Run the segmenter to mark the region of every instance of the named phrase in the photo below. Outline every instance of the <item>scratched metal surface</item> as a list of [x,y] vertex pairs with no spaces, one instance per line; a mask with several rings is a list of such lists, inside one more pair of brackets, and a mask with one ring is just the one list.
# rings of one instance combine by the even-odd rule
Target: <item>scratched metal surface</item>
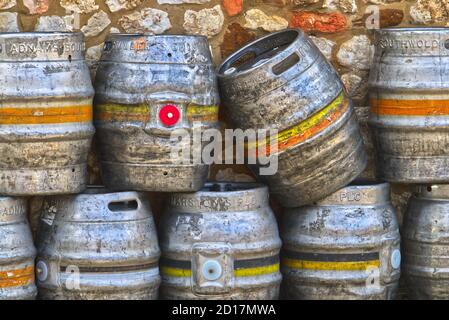
[[94,93],[88,68],[84,60],[84,44],[83,35],[79,33],[9,33],[0,35],[0,111],[0,194],[21,196],[28,195],[68,194],[84,191],[87,181],[87,157],[94,131],[92,120],[92,101]]
[[160,253],[155,225],[149,202],[144,194],[133,192],[110,193],[105,189],[92,187],[85,193],[75,196],[50,197],[45,200],[37,242],[38,252],[36,268],[40,298],[52,300],[150,300],[157,299],[160,281],[158,264]]
[[396,29],[382,29],[375,32],[376,51],[369,81],[371,106],[372,110],[369,122],[373,131],[374,142],[377,149],[377,161],[379,177],[388,181],[402,183],[444,183],[448,181],[449,175],[447,168],[449,164],[449,96],[448,92],[449,86],[449,28],[414,28]]
[[284,242],[281,267],[284,278],[282,289],[284,299],[304,299],[308,300],[333,299],[394,299],[397,293],[400,275],[400,235],[395,211],[390,201],[390,186],[386,183],[357,182],[340,190],[314,205],[287,210],[281,224],[281,236]]
[[27,204],[25,199],[4,197],[0,197],[0,296],[0,300],[33,300],[37,295],[37,290],[34,277],[34,262],[36,254],[36,250],[33,243],[31,232],[27,219]]
[[[96,108],[101,104],[125,105],[130,107],[122,114],[132,114],[138,105],[148,110],[145,119],[110,120],[98,117],[96,123],[98,134],[100,157],[104,182],[109,188],[121,190],[134,190],[164,192],[188,192],[200,190],[206,181],[209,167],[205,165],[194,163],[179,164],[172,160],[171,155],[175,142],[169,139],[174,130],[183,129],[192,135],[193,123],[189,120],[188,109],[191,104],[199,106],[199,111],[203,107],[219,105],[219,98],[214,67],[207,39],[199,36],[152,36],[130,35],[110,35],[97,72],[96,85]],[[160,112],[167,105],[177,106],[181,119],[174,125],[168,126],[161,121]],[[216,126],[215,121],[197,121],[196,126],[205,129]],[[189,139],[185,144],[192,144]]]
[[[205,188],[196,193],[174,194],[170,196],[168,207],[162,218],[159,230],[161,245],[162,259],[180,261],[191,265],[184,277],[171,270],[164,272],[165,264],[161,262],[161,272],[162,276],[161,295],[163,299],[221,299],[254,300],[263,299],[267,300],[278,299],[281,276],[278,265],[278,257],[281,245],[277,223],[268,201],[268,189],[263,185],[252,183],[208,183]],[[204,268],[210,264],[212,271],[220,270],[216,279],[207,282]],[[258,267],[249,264],[248,260],[263,261]],[[245,265],[246,260],[246,267],[237,272],[238,265]],[[269,258],[273,261],[264,264]]]
[[[281,135],[288,137],[285,141],[299,141],[279,150],[279,170],[274,176],[260,176],[270,187],[270,192],[278,198],[282,205],[289,207],[296,207],[314,202],[336,191],[356,178],[365,168],[367,161],[362,139],[352,104],[346,96],[342,83],[337,73],[308,37],[300,30],[292,29],[269,35],[256,41],[241,49],[224,61],[218,72],[218,78],[224,107],[226,107],[234,126],[243,129],[278,129]],[[345,108],[338,109],[341,114],[332,118],[336,113],[329,113],[317,120],[317,115],[339,98],[341,104],[350,104]],[[308,129],[299,128],[297,133],[289,133],[284,131],[300,124]]]

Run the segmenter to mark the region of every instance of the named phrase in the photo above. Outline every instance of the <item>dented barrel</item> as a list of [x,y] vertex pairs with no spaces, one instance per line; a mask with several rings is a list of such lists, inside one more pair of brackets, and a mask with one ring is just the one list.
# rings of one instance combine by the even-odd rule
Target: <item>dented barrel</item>
[[35,283],[35,273],[34,269],[36,252],[27,218],[27,203],[25,199],[20,198],[0,197],[0,296],[0,300],[32,300],[36,298],[37,294],[37,289]]
[[401,183],[446,183],[449,179],[449,173],[447,169],[449,165],[449,90],[449,28],[393,28],[375,31],[376,51],[369,81],[370,93],[371,115],[369,120],[377,150],[379,176],[384,180]]
[[176,299],[269,300],[278,299],[281,276],[279,269],[279,253],[281,245],[276,219],[269,205],[268,189],[262,185],[253,183],[208,183],[202,190],[196,193],[171,194],[167,211],[162,217],[160,232],[162,256],[160,265],[162,277],[161,293],[162,298],[171,300]]
[[85,48],[83,35],[79,33],[57,33],[0,33],[0,110],[0,194],[21,196],[32,195],[70,194],[80,192],[86,188],[87,178],[87,157],[94,131],[92,120],[92,100],[94,94],[89,71],[84,59]]
[[426,185],[418,186],[416,191],[410,199],[407,211],[404,217],[402,236],[404,260],[403,269],[404,276],[408,287],[408,293],[411,299],[449,299],[449,261],[447,251],[449,244],[449,185]]
[[[193,159],[194,154],[200,154],[202,149],[201,140],[198,145],[193,146],[193,131],[214,127],[218,120],[218,112],[219,98],[214,67],[207,39],[199,36],[153,36],[113,34],[109,36],[97,71],[96,86],[95,121],[98,134],[100,156],[103,178],[108,187],[115,190],[131,190],[173,192],[190,192],[200,190],[206,181],[209,167],[200,161]],[[175,150],[185,150],[182,155]],[[178,137],[183,137],[182,142],[178,141]],[[171,140],[173,133],[175,138]]]
[[345,300],[392,299],[396,296],[400,275],[400,265],[401,261],[399,229],[395,211],[390,201],[390,184],[365,181],[358,181],[353,184],[340,190],[316,204],[295,209],[289,209],[283,218],[281,234],[284,244],[281,262],[281,267],[284,278],[282,290],[284,299],[326,300],[338,299]]
[[[309,204],[330,194],[349,183],[363,171],[367,162],[367,157],[352,104],[347,96],[342,83],[337,73],[308,37],[300,30],[291,29],[266,36],[246,46],[229,57],[220,67],[218,77],[223,103],[227,108],[234,127],[242,129],[277,130],[277,134],[271,134],[272,139],[271,144],[278,147],[271,151],[271,145],[267,154],[278,159],[278,170],[272,175],[259,175],[269,184],[271,193],[275,195],[285,207],[294,207]],[[258,161],[260,166],[255,168],[256,172],[262,164],[259,156]]]
[[91,187],[85,193],[75,196],[50,197],[44,201],[38,240],[38,255],[36,267],[40,299],[53,300],[157,300],[160,281],[158,261],[160,253],[155,226],[150,205],[144,194],[133,192],[112,193],[101,187]]

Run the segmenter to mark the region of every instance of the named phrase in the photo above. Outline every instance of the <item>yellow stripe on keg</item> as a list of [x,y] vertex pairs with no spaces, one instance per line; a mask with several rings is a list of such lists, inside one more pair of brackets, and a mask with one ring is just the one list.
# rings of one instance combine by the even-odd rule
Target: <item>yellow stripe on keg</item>
[[92,105],[82,105],[80,106],[47,107],[28,107],[22,108],[16,107],[14,108],[0,107],[0,124],[6,125],[44,124],[72,123],[81,122],[91,122],[93,119],[93,110]]
[[[343,90],[332,102],[313,116],[290,128],[279,133],[275,136],[267,139],[266,146],[266,153],[270,154],[269,146],[277,143],[278,152],[299,144],[323,131],[342,116],[349,108],[349,101],[346,97]],[[248,144],[250,150],[253,150],[258,147],[260,143],[255,143],[251,144]]]
[[192,275],[192,271],[189,269],[182,269],[165,266],[161,266],[160,268],[161,274],[167,276],[180,278],[181,277],[191,277]]
[[35,274],[33,266],[29,266],[25,268],[7,271],[0,271],[0,288],[8,288],[22,286],[34,283],[35,279]]
[[[278,272],[280,268],[279,255],[272,256],[247,260],[238,260],[234,261],[234,277],[250,277],[266,275]],[[160,264],[161,264],[160,270],[163,275],[174,277],[192,277],[191,265],[191,261],[172,260],[174,259],[161,258]]]
[[[139,121],[146,122],[150,121],[151,107],[147,104],[130,105],[122,104],[103,103],[95,105],[95,120],[102,121]],[[218,118],[219,106],[190,104],[187,108],[187,114],[188,120],[192,123],[196,121],[201,122],[217,122]]]
[[282,265],[292,269],[318,270],[339,271],[364,271],[373,267],[380,268],[380,260],[360,261],[347,261],[343,262],[331,261],[317,261],[297,260],[293,259],[283,258],[282,261]]
[[219,108],[218,106],[201,106],[192,104],[188,106],[187,113],[189,121],[192,123],[196,121],[201,122],[218,122]]
[[145,104],[132,105],[118,104],[104,103],[106,104],[95,104],[94,115],[95,120],[100,121],[118,121],[122,122],[133,121],[148,122],[150,119],[150,107]]
[[268,266],[264,266],[252,268],[242,269],[235,270],[234,273],[235,277],[249,277],[265,275],[274,273],[278,272],[280,268],[280,264],[279,263]]

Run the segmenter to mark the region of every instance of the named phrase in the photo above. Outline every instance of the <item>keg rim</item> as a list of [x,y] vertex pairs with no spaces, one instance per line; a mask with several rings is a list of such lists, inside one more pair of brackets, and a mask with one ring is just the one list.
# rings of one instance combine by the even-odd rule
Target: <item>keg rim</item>
[[427,27],[399,27],[383,28],[375,30],[375,31],[379,33],[382,32],[422,32],[443,31],[449,31],[449,27],[434,26],[431,26]]
[[255,40],[249,43],[243,47],[233,53],[223,61],[217,69],[217,77],[222,78],[234,78],[245,75],[263,67],[270,63],[277,55],[272,56],[265,61],[259,64],[253,66],[244,70],[237,72],[225,73],[232,68],[232,64],[240,59],[250,52],[249,49],[257,44],[268,40],[268,39],[276,37],[280,35],[291,33],[295,33],[296,35],[292,41],[283,49],[278,53],[284,52],[290,49],[300,37],[304,37],[305,33],[301,29],[295,28],[289,28],[284,30],[283,30],[266,35]]
[[80,36],[84,37],[83,33],[78,31],[74,32],[64,31],[39,31],[35,32],[0,32],[0,37],[7,36],[17,36],[21,37],[40,36],[38,35],[47,36],[59,36],[57,35],[66,36]]
[[139,193],[139,191],[129,190],[125,190],[117,191],[107,188],[107,186],[103,185],[88,185],[84,191],[74,196],[104,196],[116,194],[138,193]]
[[110,38],[119,37],[136,37],[157,38],[183,38],[206,39],[207,41],[207,37],[202,35],[193,35],[173,34],[162,34],[154,35],[142,33],[111,33],[106,40],[107,42]]
[[[391,202],[391,187],[390,183],[381,180],[366,178],[357,178],[349,184],[343,187],[332,194],[319,201],[315,202],[313,205],[321,206],[322,205],[377,205]],[[354,196],[354,200],[350,198]],[[356,198],[360,196],[360,200]]]
[[413,196],[417,198],[426,199],[439,200],[437,199],[444,200],[449,200],[449,184],[440,183],[436,183],[432,184],[422,184],[415,186]]
[[[253,191],[258,191],[258,190],[262,191],[269,188],[266,185],[258,182],[233,182],[219,181],[213,182],[215,181],[210,181],[205,184],[203,188],[198,191],[198,193],[223,194],[229,195],[235,193]],[[214,186],[220,187],[220,190],[213,190]],[[234,187],[228,189],[227,187]]]

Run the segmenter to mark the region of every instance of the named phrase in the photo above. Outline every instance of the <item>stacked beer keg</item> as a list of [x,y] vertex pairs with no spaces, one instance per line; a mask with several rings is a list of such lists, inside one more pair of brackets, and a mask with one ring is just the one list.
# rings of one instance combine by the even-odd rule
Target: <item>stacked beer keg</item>
[[[108,36],[93,89],[84,57],[84,40],[79,33],[34,33],[0,34],[0,98],[0,249],[0,299],[177,299],[392,299],[396,297],[401,267],[400,235],[396,213],[390,201],[390,186],[387,182],[357,179],[366,166],[367,158],[354,109],[335,70],[303,32],[292,29],[265,36],[234,53],[215,71],[207,39],[199,36],[161,36],[116,34]],[[446,182],[445,107],[444,64],[438,65],[431,59],[446,58],[446,29],[388,29],[377,32],[377,52],[371,80],[372,126],[378,151],[381,178],[389,182],[439,184],[420,186],[405,221],[405,272],[415,287],[412,291],[419,297],[445,297],[445,212],[449,198]],[[262,153],[277,164],[276,171],[265,176],[262,169],[267,165],[258,159],[251,167],[261,183],[207,182],[210,165],[192,159],[206,148],[206,141],[195,139],[195,132],[219,128],[218,115],[220,99],[235,129],[271,132],[267,139],[247,142],[247,155]],[[104,186],[88,186],[86,162],[95,128]],[[35,249],[26,216],[29,196],[44,196]],[[169,192],[168,203],[157,228],[146,192]],[[280,230],[268,196],[273,195],[285,209]],[[417,47],[402,47],[412,37]],[[437,276],[430,270],[441,268]]]

